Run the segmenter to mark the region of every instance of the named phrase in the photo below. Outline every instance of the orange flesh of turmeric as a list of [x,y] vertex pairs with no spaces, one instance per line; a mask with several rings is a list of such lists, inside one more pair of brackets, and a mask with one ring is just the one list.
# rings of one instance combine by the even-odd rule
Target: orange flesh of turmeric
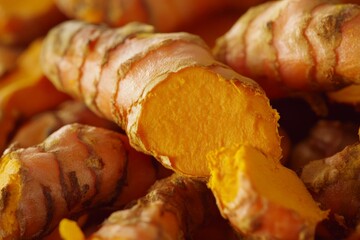
[[291,170],[283,166],[279,163],[272,161],[259,151],[254,148],[246,146],[234,147],[221,151],[213,155],[209,154],[212,177],[210,179],[209,186],[214,192],[222,206],[228,207],[241,198],[249,198],[250,196],[242,196],[238,194],[240,189],[246,185],[250,184],[250,188],[252,188],[256,195],[283,208],[292,210],[299,215],[313,226],[326,217],[327,213],[320,210],[317,204],[313,199],[303,183],[297,175]]
[[85,238],[85,237],[81,229],[77,224],[76,222],[65,218],[63,219],[62,219],[59,225],[59,231],[62,239],[67,240],[84,240]]
[[183,173],[190,173],[197,176],[209,176],[209,171],[206,161],[206,155],[209,151],[237,143],[247,144],[261,149],[275,160],[279,155],[278,138],[276,130],[277,125],[275,112],[270,110],[267,100],[263,95],[252,92],[240,85],[236,86],[235,82],[229,81],[218,75],[200,67],[189,67],[171,75],[152,90],[142,104],[142,111],[138,121],[137,133],[146,149],[155,149],[152,153],[163,161],[164,165],[169,165]]
[[267,159],[264,155],[254,149],[249,149],[243,150],[240,150],[245,152],[238,152],[236,156],[243,159],[245,165],[243,171],[246,171],[250,178],[250,181],[254,184],[254,188],[259,192],[259,195],[263,196],[274,202],[287,208],[291,209],[300,214],[303,218],[308,219],[314,223],[324,218],[324,214],[313,199],[298,176],[291,170],[279,164],[275,164]]
[[0,238],[5,240],[15,232],[19,231],[19,226],[16,217],[17,202],[19,201],[21,194],[21,186],[20,182],[21,180],[19,174],[20,169],[20,165],[19,161],[16,161],[10,157],[5,157],[2,161],[0,165],[0,171],[4,174],[1,174],[0,179],[0,194],[3,195],[7,193],[12,193],[7,196],[1,196],[0,208],[1,212],[0,219],[0,229],[3,231],[0,231]]

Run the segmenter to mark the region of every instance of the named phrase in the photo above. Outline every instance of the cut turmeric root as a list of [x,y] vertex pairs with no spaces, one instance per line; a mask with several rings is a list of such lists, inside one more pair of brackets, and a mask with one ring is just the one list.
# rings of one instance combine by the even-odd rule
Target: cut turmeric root
[[92,110],[108,119],[114,121],[126,131],[132,145],[137,149],[154,156],[165,166],[183,174],[201,177],[210,176],[205,157],[208,151],[237,143],[244,143],[262,150],[270,159],[279,160],[281,156],[280,139],[278,133],[278,113],[270,107],[268,99],[260,87],[252,80],[239,75],[226,66],[214,60],[209,49],[199,37],[185,33],[154,34],[148,25],[131,24],[119,29],[110,29],[75,21],[69,21],[53,29],[46,38],[42,56],[42,65],[46,74],[57,87],[78,99],[82,99]]
[[0,80],[0,152],[1,154],[6,147],[10,138],[11,133],[15,130],[17,122],[20,120],[28,118],[40,112],[54,108],[59,104],[69,98],[69,96],[57,90],[45,76],[44,76],[39,63],[40,52],[42,45],[42,41],[39,40],[32,43],[26,51],[20,55],[13,71],[9,73]]
[[[167,178],[157,181],[149,190],[148,194],[140,199],[133,205],[126,209],[115,212],[103,223],[99,230],[90,236],[89,239],[97,240],[114,239],[135,240],[140,239],[144,240],[169,239],[189,239],[197,228],[206,221],[206,218],[211,216],[211,211],[217,208],[210,192],[207,188],[205,183],[175,174]],[[68,230],[61,233],[63,236],[72,229],[68,228]]]
[[314,238],[316,225],[327,216],[326,212],[321,211],[301,181],[294,172],[286,168],[279,163],[267,158],[264,154],[252,147],[244,146],[233,146],[232,148],[219,150],[209,154],[211,174],[209,185],[215,196],[219,209],[223,216],[229,220],[234,229],[245,236],[264,239],[310,239]]
[[134,151],[128,150],[128,143],[122,139],[121,135],[109,130],[76,124],[72,124],[64,127],[52,134],[42,143],[33,147],[16,149],[12,148],[7,149],[0,162],[0,239],[38,239],[50,233],[62,218],[72,216],[93,208],[109,205],[123,205],[132,200],[142,196],[155,180],[156,173],[154,167],[149,158],[143,157]]
[[284,0],[280,1],[270,1],[251,9],[239,19],[237,23],[224,35],[218,41],[214,52],[221,61],[228,64],[240,73],[252,78],[262,85],[270,98],[286,96],[290,93],[300,91],[326,91],[339,89],[348,85],[360,83],[359,60],[360,48],[356,43],[360,34],[360,6],[352,4],[340,4],[341,1],[311,0]]

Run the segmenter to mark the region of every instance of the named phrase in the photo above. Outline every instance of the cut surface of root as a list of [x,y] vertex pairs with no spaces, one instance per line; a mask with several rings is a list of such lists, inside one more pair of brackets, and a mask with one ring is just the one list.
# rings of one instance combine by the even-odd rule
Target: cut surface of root
[[[191,67],[172,75],[157,86],[152,90],[142,104],[142,112],[138,122],[137,134],[142,137],[142,142],[147,149],[156,149],[155,156],[161,159],[163,163],[190,175],[207,176],[209,173],[205,156],[209,151],[241,142],[261,149],[274,159],[280,157],[277,132],[273,130],[277,128],[277,113],[270,110],[267,100],[264,96],[248,89],[235,81],[227,80],[218,75],[200,67]],[[249,137],[254,135],[258,137]]]

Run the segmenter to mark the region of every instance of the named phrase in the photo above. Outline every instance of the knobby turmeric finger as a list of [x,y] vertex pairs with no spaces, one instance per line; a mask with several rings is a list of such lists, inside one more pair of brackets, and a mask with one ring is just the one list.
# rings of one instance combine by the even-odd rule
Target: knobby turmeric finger
[[236,143],[244,143],[259,148],[271,158],[277,160],[281,158],[280,138],[278,132],[278,113],[269,105],[269,100],[257,83],[238,74],[228,67],[216,61],[207,46],[199,37],[186,33],[153,33],[151,26],[140,24],[130,24],[118,29],[110,29],[77,21],[68,21],[53,29],[46,38],[42,54],[42,65],[45,73],[59,89],[83,101],[96,113],[114,121],[126,131],[132,146],[139,150],[154,156],[165,166],[183,174],[201,177],[210,176],[205,155],[208,151]]
[[313,160],[317,160],[329,157],[344,149],[347,146],[356,143],[359,138],[357,132],[359,126],[357,123],[348,121],[328,120],[319,120],[310,130],[307,136],[299,142],[295,144],[291,152],[291,156],[287,166],[299,174],[300,174],[304,166]]
[[332,218],[342,219],[341,224],[347,228],[347,230],[355,228],[360,221],[360,182],[359,178],[360,166],[360,143],[359,141],[346,147],[342,150],[331,156],[309,162],[304,168],[301,174],[301,178],[312,194],[315,199],[321,204],[322,208],[330,209],[332,214],[337,215]]
[[220,61],[228,64],[240,73],[252,78],[261,84],[270,98],[277,97],[283,97],[294,91],[328,91],[342,88],[348,85],[360,83],[359,61],[360,49],[359,45],[355,43],[360,35],[360,6],[353,4],[340,4],[341,1],[315,0],[284,0],[280,1],[270,1],[251,9],[241,17],[227,33],[218,39],[217,45],[214,49],[214,53]]
[[229,220],[234,229],[245,236],[262,239],[313,239],[315,235],[315,228],[317,224],[327,216],[327,212],[321,210],[313,199],[300,179],[292,170],[288,169],[279,163],[271,160],[258,150],[252,147],[235,145],[230,148],[226,148],[211,152],[208,156],[211,170],[211,176],[208,184],[215,196],[219,209],[223,216]]
[[142,196],[155,181],[156,172],[150,159],[128,149],[128,144],[120,134],[109,130],[77,124],[71,124],[63,127],[51,135],[41,144],[26,148],[10,148],[6,150],[0,161],[0,239],[38,239],[50,233],[63,217],[70,217],[96,207],[109,206],[124,206],[127,202]]
[[133,205],[126,209],[115,212],[103,223],[99,230],[90,236],[89,239],[97,240],[114,239],[135,240],[139,239],[146,240],[151,240],[162,239],[166,240],[177,239],[190,239],[195,230],[205,222],[207,217],[211,217],[211,208],[216,209],[216,206],[211,195],[204,182],[197,181],[187,177],[174,174],[172,176],[158,181],[150,188],[148,194],[140,199]]

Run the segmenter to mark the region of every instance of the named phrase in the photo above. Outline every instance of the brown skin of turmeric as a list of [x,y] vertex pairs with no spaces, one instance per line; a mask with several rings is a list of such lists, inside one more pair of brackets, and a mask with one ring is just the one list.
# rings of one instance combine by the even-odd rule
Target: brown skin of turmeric
[[113,213],[102,225],[99,230],[90,236],[89,239],[105,240],[106,239],[119,239],[134,240],[138,239],[149,240],[162,239],[166,240],[175,239],[189,239],[200,226],[206,222],[208,217],[212,217],[218,212],[213,198],[205,183],[186,177],[175,174],[171,176],[157,181],[149,190],[148,194],[135,202],[125,209]]
[[332,220],[334,220],[347,229],[354,229],[360,221],[360,183],[359,179],[360,163],[360,143],[358,142],[346,147],[341,151],[329,157],[309,162],[304,168],[301,174],[301,178],[313,196],[321,205],[323,209],[330,209]]
[[298,1],[288,0],[270,1],[252,8],[240,18],[228,32],[218,39],[214,52],[218,59],[234,68],[238,72],[255,80],[263,87],[270,98],[284,97],[301,92],[313,92],[337,90],[349,85],[359,84],[359,65],[360,47],[353,43],[358,42],[360,27],[360,6],[353,4],[341,4],[341,1],[313,0],[304,0]]
[[76,216],[90,209],[107,206],[122,206],[128,202],[143,195],[156,179],[156,172],[151,160],[139,153],[129,151],[126,138],[118,133],[109,130],[77,124],[73,124],[62,127],[51,135],[41,144],[27,148],[11,148],[7,149],[1,159],[0,170],[1,183],[0,188],[0,239],[38,239],[50,233],[55,228],[62,218]]
[[347,146],[355,143],[358,141],[358,137],[357,133],[358,125],[353,122],[348,121],[328,120],[322,120],[318,121],[310,130],[307,137],[295,145],[291,151],[290,159],[287,165],[293,170],[299,174],[301,174],[302,168],[310,162],[314,160],[317,160],[332,156],[338,152],[343,150]]

